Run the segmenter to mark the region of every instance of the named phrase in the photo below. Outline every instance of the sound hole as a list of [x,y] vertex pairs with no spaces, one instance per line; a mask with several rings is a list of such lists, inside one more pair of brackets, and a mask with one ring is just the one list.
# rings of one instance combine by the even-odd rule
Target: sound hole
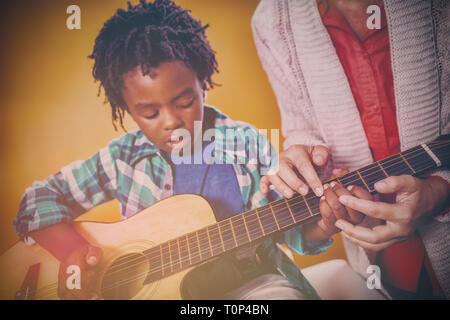
[[105,273],[102,282],[102,295],[104,299],[111,300],[125,300],[134,297],[141,289],[146,278],[148,270],[148,260],[142,254],[136,253],[132,253],[120,257],[113,262]]

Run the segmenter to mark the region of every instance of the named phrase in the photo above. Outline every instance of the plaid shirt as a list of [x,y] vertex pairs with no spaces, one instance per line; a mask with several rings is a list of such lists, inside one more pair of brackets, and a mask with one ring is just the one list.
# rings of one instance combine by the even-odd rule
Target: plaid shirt
[[[173,195],[173,178],[170,166],[155,145],[148,140],[141,130],[137,130],[112,141],[108,146],[102,149],[87,160],[73,162],[45,180],[34,182],[24,193],[13,226],[20,239],[30,244],[35,243],[27,234],[32,231],[41,229],[57,223],[69,222],[98,205],[114,199],[119,200],[122,220],[128,218],[161,200]],[[205,106],[205,120],[210,119],[215,126],[215,150],[214,157],[232,165],[237,178],[242,198],[247,210],[262,206],[268,202],[268,197],[261,192],[259,188],[261,173],[265,174],[276,165],[277,155],[266,136],[248,124],[232,120],[213,107]],[[279,271],[311,298],[317,298],[315,292],[292,261],[276,246],[273,240],[269,239],[262,244]],[[285,233],[285,243],[299,254],[316,254],[330,247],[331,241],[309,247],[303,244],[300,226]],[[257,137],[257,143],[248,143],[247,137]],[[281,195],[274,192],[275,197],[280,199]],[[229,135],[231,130],[235,135]]]

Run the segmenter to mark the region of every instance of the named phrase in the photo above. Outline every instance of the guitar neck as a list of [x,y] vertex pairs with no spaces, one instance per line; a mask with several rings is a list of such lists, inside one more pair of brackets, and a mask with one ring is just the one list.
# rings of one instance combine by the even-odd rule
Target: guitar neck
[[[209,226],[161,244],[143,252],[149,261],[150,265],[161,265],[153,272],[148,274],[145,284],[151,282],[224,253],[274,234],[280,231],[284,231],[306,222],[320,214],[319,203],[320,199],[311,192],[304,196],[296,193],[291,199],[284,198],[271,202],[261,207],[247,211]],[[449,140],[441,142],[436,142],[420,145],[353,171],[341,177],[330,180],[325,183],[336,181],[347,187],[351,185],[363,187],[371,193],[375,193],[374,184],[378,181],[388,177],[406,174],[416,176],[441,166],[449,161],[450,153]]]

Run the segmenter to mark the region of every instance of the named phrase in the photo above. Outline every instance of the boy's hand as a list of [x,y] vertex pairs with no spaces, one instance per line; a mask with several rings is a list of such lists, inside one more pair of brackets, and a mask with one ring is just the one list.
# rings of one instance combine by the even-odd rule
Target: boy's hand
[[[373,200],[372,195],[366,190],[357,186],[349,186],[347,189],[337,182],[332,182],[332,183],[324,185],[324,194],[321,198],[319,205],[322,218],[316,222],[310,224],[305,227],[305,232],[304,236],[306,241],[313,242],[325,240],[341,230],[335,226],[336,220],[344,220],[352,222],[354,224],[358,224],[363,220],[364,216],[363,214],[349,207],[345,207],[339,200],[339,196],[348,195],[367,200]],[[333,174],[338,177],[345,175],[349,171],[346,169],[333,169]]]
[[[80,247],[74,251],[66,258],[60,264],[58,279],[58,296],[62,299],[72,300],[79,299],[98,299],[100,296],[97,291],[98,271],[96,266],[98,266],[103,254],[102,250],[98,247],[90,245],[86,245]],[[80,288],[69,288],[68,282],[68,278],[72,277],[69,281],[70,284],[76,275],[72,272],[68,272],[69,266],[75,266],[79,267],[80,273],[79,272],[80,280],[79,278]]]

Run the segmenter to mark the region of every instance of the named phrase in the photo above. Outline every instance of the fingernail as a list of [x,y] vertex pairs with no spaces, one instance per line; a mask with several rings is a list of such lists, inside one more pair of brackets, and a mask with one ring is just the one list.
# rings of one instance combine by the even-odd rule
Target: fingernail
[[347,204],[348,200],[348,196],[342,195],[344,196],[340,196],[339,199],[339,201],[343,204]]
[[336,181],[335,183],[334,181],[330,183],[330,184],[333,189],[336,185]]
[[383,181],[380,181],[376,182],[374,186],[376,187],[374,188],[384,188],[388,185]]
[[303,187],[302,186],[299,190],[299,193],[303,195],[306,195],[307,193],[307,189]]
[[288,198],[292,197],[292,193],[291,190],[287,189],[285,189],[284,193]]
[[315,189],[315,192],[316,196],[320,197],[320,195],[321,197],[323,193],[322,188],[318,187]]
[[325,199],[325,196],[323,196],[319,199],[322,201],[326,200]]
[[326,183],[323,187],[324,190],[327,190],[329,187],[328,183],[327,185]]
[[316,163],[321,163],[319,164],[323,163],[323,157],[321,156],[317,156],[316,159]]
[[344,226],[342,222],[338,220],[338,221],[335,222],[335,226],[340,229],[343,229],[344,227]]
[[346,188],[350,191],[352,191],[354,187],[355,186],[351,185]]
[[92,264],[96,263],[97,260],[95,256],[92,256],[88,258],[88,263]]

